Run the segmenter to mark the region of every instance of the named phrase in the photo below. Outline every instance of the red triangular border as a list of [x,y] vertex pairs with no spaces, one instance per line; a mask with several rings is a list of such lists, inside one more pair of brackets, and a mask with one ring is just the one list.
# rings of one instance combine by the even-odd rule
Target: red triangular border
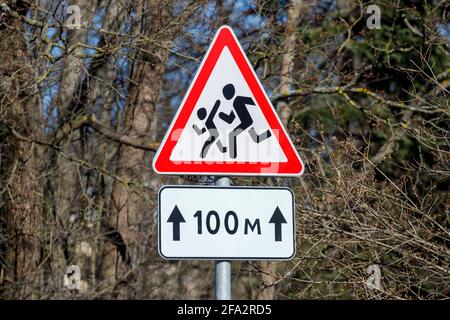
[[[160,174],[212,175],[274,176],[297,176],[302,174],[304,169],[303,164],[278,117],[264,90],[231,28],[223,25],[216,34],[178,111],[174,118],[168,131],[153,161],[154,171]],[[208,161],[197,161],[189,163],[176,163],[170,160],[170,156],[178,141],[180,129],[184,129],[189,118],[225,46],[227,46],[261,109],[269,125],[274,132],[280,132],[276,137],[287,158],[287,162],[262,163],[234,162],[215,163]],[[177,137],[173,132],[178,132]]]

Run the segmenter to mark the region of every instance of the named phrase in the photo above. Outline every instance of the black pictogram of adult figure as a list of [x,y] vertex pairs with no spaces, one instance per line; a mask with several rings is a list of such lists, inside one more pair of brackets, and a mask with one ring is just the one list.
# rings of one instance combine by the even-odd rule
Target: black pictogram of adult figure
[[[248,105],[255,106],[255,103],[251,97],[240,96],[236,96],[233,101],[233,107],[234,111],[231,111],[229,115],[221,111],[218,116],[224,121],[229,124],[233,122],[236,116],[239,118],[240,124],[231,131],[229,135],[229,143],[230,157],[234,159],[237,157],[237,136],[248,128],[250,128],[248,132],[255,143],[259,143],[265,140],[271,136],[270,130],[258,135],[252,126],[253,120],[247,108]],[[226,84],[223,89],[223,95],[227,100],[231,100],[235,94],[235,89],[233,84]]]
[[219,133],[216,126],[214,122],[214,118],[217,112],[220,105],[220,100],[217,100],[212,109],[209,115],[207,116],[207,112],[205,108],[200,108],[197,112],[197,116],[201,121],[207,118],[205,122],[205,127],[201,129],[196,125],[194,123],[193,128],[198,135],[201,135],[207,131],[208,131],[209,135],[208,139],[205,142],[203,146],[200,154],[201,158],[205,158],[212,144],[215,142],[220,151],[224,154],[228,149],[224,146],[223,146],[219,138]]

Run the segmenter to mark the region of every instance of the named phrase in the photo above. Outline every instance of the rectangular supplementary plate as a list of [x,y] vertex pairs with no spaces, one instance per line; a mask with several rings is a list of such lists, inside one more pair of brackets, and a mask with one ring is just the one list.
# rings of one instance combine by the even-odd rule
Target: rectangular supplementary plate
[[295,208],[293,192],[287,188],[263,187],[228,187],[206,186],[165,186],[160,189],[158,197],[158,247],[160,255],[166,259],[244,260],[290,260],[295,254]]

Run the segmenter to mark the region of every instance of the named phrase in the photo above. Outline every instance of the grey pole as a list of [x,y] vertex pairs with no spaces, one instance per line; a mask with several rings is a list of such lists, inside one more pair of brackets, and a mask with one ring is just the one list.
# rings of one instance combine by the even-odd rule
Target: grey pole
[[[231,300],[231,261],[215,261],[216,287],[216,300]],[[230,178],[226,177],[216,177],[215,184],[217,186],[230,187]]]

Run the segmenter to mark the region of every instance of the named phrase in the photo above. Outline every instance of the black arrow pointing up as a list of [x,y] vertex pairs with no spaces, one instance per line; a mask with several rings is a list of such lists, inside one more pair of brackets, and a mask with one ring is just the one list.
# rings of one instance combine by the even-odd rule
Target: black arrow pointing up
[[287,223],[278,206],[277,206],[269,222],[269,223],[273,223],[275,227],[275,241],[282,241],[282,228],[281,228],[283,223]]
[[180,241],[180,223],[184,223],[186,222],[179,209],[176,205],[172,212],[167,221],[167,222],[172,223],[173,223],[173,241]]

